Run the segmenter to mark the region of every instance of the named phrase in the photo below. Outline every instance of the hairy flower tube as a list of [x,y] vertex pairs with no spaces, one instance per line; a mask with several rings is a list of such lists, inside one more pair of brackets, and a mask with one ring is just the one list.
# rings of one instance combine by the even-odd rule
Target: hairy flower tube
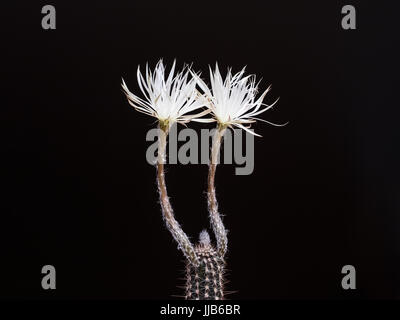
[[210,89],[206,84],[197,74],[193,74],[206,97],[208,102],[208,106],[214,118],[197,119],[200,122],[217,122],[217,129],[214,134],[209,167],[207,196],[208,194],[208,205],[211,224],[217,241],[217,252],[222,259],[225,256],[228,242],[227,233],[218,210],[218,204],[216,196],[215,181],[216,168],[222,139],[227,128],[237,127],[257,136],[261,136],[249,130],[250,124],[260,120],[278,126],[282,126],[256,117],[258,115],[272,108],[278,100],[270,105],[266,105],[263,101],[271,87],[269,87],[257,98],[258,88],[255,77],[252,75],[244,76],[245,68],[233,75],[230,68],[224,80],[216,63],[215,71],[210,68]]

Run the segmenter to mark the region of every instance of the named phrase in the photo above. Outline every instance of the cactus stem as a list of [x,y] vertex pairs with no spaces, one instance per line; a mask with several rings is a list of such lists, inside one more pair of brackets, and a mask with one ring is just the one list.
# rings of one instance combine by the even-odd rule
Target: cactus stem
[[197,255],[200,261],[199,265],[195,266],[187,261],[186,268],[186,300],[224,300],[224,279],[225,261],[219,256],[214,248],[209,241],[201,241],[205,239],[209,239],[208,233],[206,231],[202,231],[200,235],[200,240],[195,249]]

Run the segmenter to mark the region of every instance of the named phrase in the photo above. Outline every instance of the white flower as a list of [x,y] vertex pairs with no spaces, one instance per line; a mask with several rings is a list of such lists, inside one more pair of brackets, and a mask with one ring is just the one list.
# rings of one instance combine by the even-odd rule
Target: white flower
[[174,76],[175,66],[175,60],[167,78],[163,62],[160,60],[157,64],[153,72],[150,71],[147,64],[145,78],[142,74],[139,66],[137,72],[137,78],[139,86],[145,98],[143,99],[130,92],[122,78],[122,87],[127,97],[128,101],[136,110],[157,118],[160,122],[160,125],[170,127],[174,122],[185,123],[209,113],[207,109],[197,114],[187,114],[206,105],[206,100],[199,93],[196,88],[196,80],[193,78],[187,79],[190,73],[195,74],[187,68],[181,72]]
[[264,104],[263,99],[270,90],[269,86],[257,99],[258,85],[255,81],[255,76],[251,75],[243,77],[246,68],[244,68],[233,76],[230,68],[228,70],[226,78],[223,80],[217,65],[214,72],[210,69],[210,75],[211,91],[202,79],[198,75],[193,74],[209,102],[208,106],[215,118],[197,119],[193,121],[208,122],[217,121],[220,127],[229,127],[236,126],[247,131],[252,134],[260,136],[249,130],[250,124],[259,120],[277,126],[282,126],[265,120],[257,118],[256,116],[270,109],[278,100],[270,105]]

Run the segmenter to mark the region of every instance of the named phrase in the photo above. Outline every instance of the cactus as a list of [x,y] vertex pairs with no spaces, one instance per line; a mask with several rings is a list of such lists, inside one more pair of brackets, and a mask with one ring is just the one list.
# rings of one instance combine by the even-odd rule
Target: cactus
[[186,290],[185,299],[190,300],[224,300],[224,279],[225,263],[224,259],[220,257],[215,249],[211,244],[209,235],[207,231],[205,229],[200,233],[199,242],[194,249],[199,260],[199,264],[197,267],[188,261],[186,264]]
[[[225,255],[228,247],[227,233],[218,209],[215,185],[215,177],[221,143],[226,129],[235,126],[257,136],[254,132],[249,130],[250,124],[259,120],[275,125],[270,122],[254,117],[271,108],[276,102],[270,105],[263,104],[263,100],[270,88],[269,86],[257,99],[258,86],[253,76],[243,77],[245,69],[234,75],[229,68],[225,81],[221,76],[217,64],[214,72],[210,68],[211,91],[198,74],[188,68],[174,76],[175,68],[175,61],[167,77],[161,59],[152,73],[146,64],[146,72],[144,77],[139,68],[137,74],[138,84],[146,99],[140,98],[129,91],[122,79],[122,87],[130,104],[138,111],[158,119],[159,128],[158,139],[157,183],[162,214],[166,226],[186,258],[186,285],[185,298],[193,300],[223,300],[225,295],[224,290]],[[175,218],[171,203],[168,196],[165,178],[164,167],[166,156],[167,137],[171,126],[175,123],[185,124],[190,121],[205,122],[217,122],[217,129],[214,135],[209,166],[207,195],[210,223],[216,239],[216,248],[212,245],[208,232],[204,229],[200,234],[199,242],[194,246]],[[195,114],[191,113],[205,106],[205,110]],[[209,113],[213,114],[213,118],[200,118]],[[196,89],[197,85],[204,93],[202,94]],[[189,73],[193,76],[190,80]]]

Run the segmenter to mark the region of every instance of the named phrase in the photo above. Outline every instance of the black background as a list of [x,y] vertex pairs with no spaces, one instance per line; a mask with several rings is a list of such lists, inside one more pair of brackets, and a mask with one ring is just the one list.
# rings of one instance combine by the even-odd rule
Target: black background
[[[115,298],[166,299],[181,294],[183,258],[162,222],[156,191],[154,168],[145,161],[146,131],[154,126],[154,120],[130,108],[120,88],[120,78],[124,77],[132,91],[137,92],[136,67],[149,62],[152,67],[161,56],[169,66],[175,57],[179,65],[193,62],[194,69],[207,73],[208,65],[218,61],[222,70],[231,65],[236,72],[247,64],[247,71],[262,77],[261,87],[273,84],[266,102],[281,98],[275,109],[262,115],[265,120],[291,123],[280,129],[259,123],[253,128],[264,137],[255,139],[255,170],[251,176],[235,176],[233,165],[220,165],[217,174],[217,189],[220,206],[229,232],[228,290],[233,290],[232,299],[395,298],[399,295],[399,255],[397,215],[399,211],[398,85],[395,60],[398,56],[395,46],[398,41],[397,12],[393,6],[382,2],[304,1],[186,2],[122,1],[60,2],[27,1],[1,6],[2,65],[1,71],[2,171],[0,242],[1,253],[0,298]],[[208,225],[205,194],[207,165],[170,165],[167,174],[169,193],[178,219],[193,240]],[[57,272],[57,290],[44,291],[41,287],[41,267],[47,264],[55,265]],[[352,3],[357,9],[357,30],[342,30],[341,25],[341,7]],[[57,11],[57,30],[43,30],[41,9],[44,4],[53,4]],[[341,268],[347,264],[355,265],[357,272],[357,290],[343,290]]]

